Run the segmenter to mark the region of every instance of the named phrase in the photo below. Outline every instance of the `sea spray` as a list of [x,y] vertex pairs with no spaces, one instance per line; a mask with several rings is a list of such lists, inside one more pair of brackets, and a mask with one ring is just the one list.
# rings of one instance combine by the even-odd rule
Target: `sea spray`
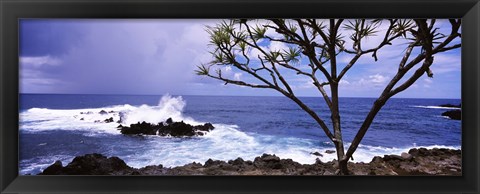
[[[139,122],[159,123],[171,118],[175,121],[182,121],[194,125],[202,124],[202,122],[195,121],[193,118],[184,116],[183,113],[186,103],[181,96],[173,97],[167,94],[160,99],[157,106],[142,105],[138,106],[127,105],[121,105],[97,108],[75,109],[66,110],[58,109],[36,108],[31,108],[24,112],[20,113],[20,130],[29,131],[64,130],[80,130],[92,132],[119,134],[116,128],[119,124],[128,125]],[[116,122],[110,123],[104,121],[111,118]],[[103,110],[107,113],[102,113]]]
[[[271,97],[184,97],[166,95],[151,101],[149,106],[143,102],[134,104],[112,103],[107,106],[89,107],[89,104],[70,108],[52,109],[47,105],[25,110],[20,113],[20,158],[21,174],[38,172],[58,159],[67,165],[75,156],[91,153],[99,153],[110,156],[117,156],[126,161],[129,166],[138,167],[162,164],[167,167],[179,166],[193,162],[204,163],[207,159],[230,160],[240,157],[246,160],[252,160],[264,153],[277,155],[281,158],[289,158],[304,164],[314,163],[317,158],[323,161],[336,159],[336,153],[327,154],[325,150],[335,150],[333,144],[326,142],[323,134],[301,111],[277,98]],[[379,115],[386,123],[378,122],[373,124],[371,130],[353,156],[356,162],[368,162],[374,157],[405,152],[414,147],[439,147],[459,149],[458,140],[455,135],[460,133],[459,123],[430,115],[440,115],[442,110],[411,107],[401,103],[393,103],[383,108],[405,116],[404,120],[387,114]],[[175,121],[184,121],[192,125],[212,122],[216,129],[201,137],[178,138],[154,136],[122,136],[116,127],[120,124],[125,125],[142,121],[154,123],[163,121],[170,117]],[[351,113],[345,113],[344,117],[345,134],[348,135],[349,129],[356,129],[355,121],[358,111],[357,106],[368,104],[364,99],[355,99],[348,107]],[[412,104],[423,104],[427,106],[448,103],[459,103],[455,101],[442,101],[425,103],[412,100]],[[265,105],[262,109],[277,110],[275,114],[267,115],[258,108]],[[125,114],[125,119],[119,123],[121,112]],[[113,117],[114,122],[107,123],[103,120]],[[410,118],[420,118],[414,123],[408,122]],[[318,152],[324,156],[314,156],[311,152]],[[102,99],[106,96],[93,96],[92,98]],[[312,98],[310,103],[316,103],[317,99]],[[109,114],[101,114],[102,109]],[[395,136],[395,142],[389,139]],[[418,145],[411,145],[414,140]],[[371,136],[375,140],[368,140]],[[77,103],[72,101],[66,104]]]
[[183,112],[186,105],[186,101],[181,96],[173,97],[167,93],[166,95],[162,96],[157,106],[142,105],[126,112],[126,118],[123,124],[131,124],[144,121],[150,123],[159,123],[171,118],[175,121],[183,121],[190,124],[195,125],[201,124],[201,122],[198,122],[191,118],[183,115]]

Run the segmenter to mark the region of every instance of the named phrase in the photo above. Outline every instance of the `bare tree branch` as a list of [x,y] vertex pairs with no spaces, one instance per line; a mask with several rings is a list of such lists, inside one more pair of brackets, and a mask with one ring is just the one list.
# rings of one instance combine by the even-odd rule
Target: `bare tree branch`
[[[393,40],[401,36],[401,32],[394,36],[390,37],[389,37],[393,28],[395,24],[396,20],[389,20],[390,24],[386,32],[385,32],[383,40],[379,45],[374,48],[366,50],[365,51],[361,50],[361,45],[362,37],[357,37],[356,43],[355,41],[353,45],[357,44],[358,48],[355,52],[351,51],[346,53],[354,54],[356,54],[355,55],[345,67],[343,68],[338,77],[337,80],[341,80],[341,79],[347,72],[356,62],[362,55],[369,53],[373,53],[372,55],[375,59],[376,62],[378,60],[376,52],[386,45],[390,45]],[[366,30],[363,27],[359,30]],[[364,20],[362,20],[362,23],[364,23]]]
[[233,84],[242,86],[246,86],[254,88],[272,88],[273,90],[273,87],[268,85],[262,85],[247,83],[242,81],[234,80],[229,79],[221,77],[222,76],[215,76],[208,74],[207,76],[212,78],[220,80],[225,82],[225,84]]
[[344,68],[343,68],[338,77],[337,80],[341,80],[342,78],[346,73],[356,62],[362,55],[363,54],[356,54]]
[[[433,49],[433,36],[430,31],[432,30],[427,27],[427,20],[415,20],[419,30],[413,33],[416,38],[415,45],[418,40],[422,43],[422,48],[425,52],[418,54],[416,58],[411,61],[403,68],[399,68],[399,70],[392,80],[388,84],[378,99],[376,100],[353,140],[343,159],[345,162],[350,158],[357,148],[360,142],[363,138],[365,134],[379,110],[381,109],[388,99],[409,87],[425,73],[433,63],[433,54],[444,51],[446,45],[453,40],[448,38]],[[409,79],[393,90],[393,88],[402,78],[407,72],[424,59],[423,65],[419,67]],[[451,37],[457,37],[459,27],[454,25],[459,25],[459,22],[452,22],[452,28]],[[407,50],[399,66],[402,66],[406,61],[411,52]],[[451,47],[446,47],[449,49],[457,48],[457,44]],[[411,43],[407,49],[414,48]]]
[[[352,51],[346,48],[340,29],[344,19],[329,19],[327,25],[320,24],[314,19],[295,19],[291,20],[275,19],[269,19],[274,24],[270,24],[254,27],[247,24],[248,20],[240,20],[235,23],[224,23],[216,28],[211,28],[210,34],[212,38],[211,42],[215,47],[213,54],[216,58],[208,67],[199,65],[198,75],[204,75],[231,84],[255,88],[270,88],[279,92],[293,101],[316,121],[330,140],[336,145],[339,168],[342,174],[348,173],[347,163],[357,148],[379,111],[391,97],[405,90],[412,85],[423,75],[433,76],[429,67],[433,64],[435,54],[459,48],[462,44],[449,44],[461,35],[459,31],[462,20],[454,19],[449,20],[452,27],[449,36],[436,32],[435,24],[437,20],[416,19],[412,20],[396,19],[388,19],[389,24],[388,29],[384,32],[382,41],[374,47],[364,50],[362,48],[362,41],[365,37],[374,35],[382,20],[374,20],[358,19],[345,22],[344,27],[354,32],[350,37],[353,41]],[[371,54],[374,59],[378,61],[377,52],[401,36],[410,41],[406,47],[405,52],[398,64],[397,72],[384,88],[381,94],[375,101],[362,124],[345,154],[341,128],[339,104],[339,82],[364,54]],[[317,114],[296,96],[284,74],[289,71],[310,78],[313,84],[323,97],[330,110],[333,131],[331,131],[324,121]],[[217,75],[210,74],[209,69],[214,65],[231,65],[236,69],[244,72],[260,81],[259,84],[245,82],[222,77],[221,69],[217,69]],[[290,49],[281,51],[270,51],[257,43],[261,38],[269,42],[280,42],[288,45]],[[340,53],[353,55],[349,62],[337,73],[337,58]],[[295,66],[302,54],[309,59],[311,71]],[[258,57],[260,63],[250,61],[249,49],[253,49],[261,53]],[[284,37],[282,38],[264,35],[268,29],[272,29]],[[321,72],[318,76],[324,76],[327,80],[322,83],[317,79],[317,70]],[[331,63],[329,71],[323,66],[327,63]],[[408,74],[406,81],[400,84],[398,83]],[[330,91],[330,97],[325,89],[328,84]],[[240,32],[236,31],[234,25],[240,26]],[[413,51],[420,46],[420,53]],[[415,57],[410,55],[417,53]]]
[[390,97],[395,95],[403,91],[409,87],[425,73],[432,64],[433,62],[433,56],[428,59],[429,60],[424,60],[424,62],[422,66],[416,70],[414,74],[406,81],[403,84],[392,90],[390,92],[388,95]]
[[403,69],[407,61],[410,56],[412,51],[413,51],[413,49],[418,42],[418,40],[416,40],[416,41],[412,43],[408,46],[404,55],[399,65],[399,70]]
[[449,47],[437,48],[434,50],[435,53],[449,51],[447,50],[452,50],[458,48],[462,47],[461,46],[461,44],[457,44]]
[[274,71],[279,79],[285,87],[290,95],[294,95],[294,93],[287,81],[285,80],[276,67],[275,63],[272,61],[271,63],[273,71]]

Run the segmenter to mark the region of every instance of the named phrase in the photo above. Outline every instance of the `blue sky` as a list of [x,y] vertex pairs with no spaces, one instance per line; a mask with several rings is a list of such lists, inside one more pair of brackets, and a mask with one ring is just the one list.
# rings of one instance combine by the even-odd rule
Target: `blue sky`
[[[195,75],[196,66],[211,61],[208,33],[204,30],[206,25],[213,25],[221,20],[76,20],[20,20],[20,92],[25,93],[114,94],[150,94],[161,95],[167,93],[185,95],[247,95],[251,96],[266,95],[281,95],[272,90],[225,85],[219,81]],[[394,74],[405,49],[405,40],[399,40],[392,46],[387,46],[378,53],[379,61],[375,62],[369,55],[364,55],[345,76],[340,85],[340,97],[377,97]],[[461,48],[448,52],[437,54],[432,69],[435,78],[422,77],[411,87],[395,97],[424,98],[460,98],[461,90]],[[318,92],[307,78],[293,73],[286,73],[285,78],[289,80],[298,96],[319,96]],[[252,82],[256,81],[245,74],[230,67],[222,67],[222,72],[229,78]],[[263,46],[271,50],[288,48],[285,44],[264,42]],[[373,46],[384,37],[372,36],[364,43],[364,47]],[[440,30],[448,34],[449,25],[445,20],[436,23]],[[341,54],[338,60],[341,68],[351,56]],[[305,66],[303,57],[299,65]],[[257,55],[252,51],[251,56]]]

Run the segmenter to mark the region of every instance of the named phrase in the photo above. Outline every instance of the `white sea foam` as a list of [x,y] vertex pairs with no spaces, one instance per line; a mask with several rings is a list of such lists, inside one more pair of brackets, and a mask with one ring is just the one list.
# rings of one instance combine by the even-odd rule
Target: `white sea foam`
[[417,105],[419,106],[410,106],[412,107],[421,108],[436,109],[449,109],[456,110],[460,110],[461,108],[454,107],[450,107],[434,106],[423,106]]
[[374,158],[372,157],[379,156],[390,155],[392,154],[399,155],[402,153],[408,153],[409,150],[413,148],[420,148],[420,147],[429,149],[438,148],[457,149],[461,149],[461,147],[460,146],[456,146],[434,145],[429,145],[419,146],[415,144],[411,146],[399,147],[391,147],[375,146],[363,145],[359,145],[357,150],[353,155],[354,161],[352,162],[369,162]]
[[[246,160],[251,160],[265,153],[274,154],[284,159],[289,158],[303,164],[313,164],[317,158],[324,162],[336,159],[336,154],[326,154],[325,150],[336,150],[331,142],[318,142],[314,140],[291,137],[277,137],[279,136],[244,132],[236,125],[228,125],[214,122],[215,129],[204,136],[180,139],[156,136],[149,136],[137,143],[129,144],[101,145],[107,147],[110,152],[101,154],[112,156],[117,156],[126,161],[128,165],[138,168],[150,165],[156,165],[161,164],[167,167],[181,166],[193,162],[203,163],[209,159],[222,160],[232,160],[240,157]],[[20,113],[20,130],[34,133],[39,131],[56,130],[73,130],[88,131],[88,136],[120,134],[116,128],[121,112],[124,116],[121,124],[126,125],[142,121],[153,123],[161,122],[171,117],[175,121],[183,120],[188,123],[196,125],[202,123],[182,114],[187,103],[181,98],[164,95],[157,106],[140,105],[142,106],[122,105],[97,108],[91,108],[67,110],[35,108]],[[388,147],[360,145],[353,156],[355,162],[370,162],[374,156],[381,156],[391,154],[399,154],[415,147],[461,149],[458,147],[435,145],[415,145],[400,147]],[[51,155],[29,161],[25,160],[21,161],[21,173],[25,174],[39,169],[43,169],[54,162]],[[76,156],[59,156],[53,158],[61,160],[65,164],[69,163]],[[111,117],[115,122],[111,123],[99,122]],[[317,152],[322,153],[321,158],[310,153]],[[50,144],[42,144],[38,145],[44,147],[53,146]],[[108,114],[99,114],[103,109]]]
[[42,171],[38,171],[46,168],[56,161],[59,160],[63,162],[61,163],[65,166],[67,163],[72,161],[74,157],[73,156],[63,155],[49,155],[49,156],[34,158],[20,161],[20,164],[19,173],[23,175],[28,174],[36,174]]
[[[50,130],[79,130],[88,131],[92,133],[101,133],[120,134],[116,128],[120,124],[116,122],[121,120],[121,125],[128,125],[139,122],[145,121],[151,123],[159,123],[171,117],[174,121],[183,121],[190,124],[197,125],[201,123],[189,117],[184,116],[182,113],[186,103],[181,96],[173,97],[169,95],[165,95],[160,100],[158,106],[139,105],[141,106],[124,105],[96,108],[72,109],[66,110],[58,109],[32,108],[24,112],[20,113],[20,129],[29,132],[34,132]],[[104,122],[108,118],[113,118],[114,122],[108,123]],[[108,112],[102,114],[101,111]]]
[[[184,165],[193,162],[203,163],[209,159],[220,160],[232,160],[240,157],[246,160],[253,160],[264,153],[276,155],[283,159],[289,158],[302,164],[314,164],[317,158],[324,162],[331,161],[337,158],[336,153],[327,154],[325,150],[335,150],[335,147],[321,147],[311,140],[296,138],[276,138],[270,135],[248,134],[240,131],[236,126],[218,125],[217,128],[203,138],[194,138],[187,141],[169,142],[163,142],[153,141],[148,146],[153,147],[143,152],[139,152],[136,156],[121,157],[130,165],[137,168],[149,165],[156,165],[161,164],[167,167],[172,167]],[[394,154],[399,155],[404,152],[408,152],[411,148],[424,147],[429,149],[436,148],[460,149],[460,147],[439,145],[419,146],[415,145],[402,147],[390,147],[359,145],[358,150],[353,154],[354,162],[370,162],[376,156],[380,156]],[[314,156],[311,152],[319,152],[324,156]]]

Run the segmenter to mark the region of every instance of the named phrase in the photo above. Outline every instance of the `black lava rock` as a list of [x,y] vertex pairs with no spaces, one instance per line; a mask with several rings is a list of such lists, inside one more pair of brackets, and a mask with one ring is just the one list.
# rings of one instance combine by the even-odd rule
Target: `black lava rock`
[[442,116],[446,116],[450,118],[450,119],[457,120],[461,120],[461,110],[449,110],[451,111],[447,111],[443,113],[442,112]]
[[105,119],[104,122],[107,123],[114,122],[113,117],[108,118],[110,119]]

